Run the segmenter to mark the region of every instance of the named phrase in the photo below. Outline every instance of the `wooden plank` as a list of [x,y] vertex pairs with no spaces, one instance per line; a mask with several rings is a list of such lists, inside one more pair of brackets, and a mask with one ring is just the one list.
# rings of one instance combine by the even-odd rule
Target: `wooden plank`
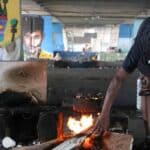
[[103,149],[106,150],[132,150],[133,138],[131,135],[125,134],[116,133],[110,132],[112,133],[106,133],[106,135],[104,135],[103,140]]
[[60,139],[56,139],[49,141],[38,145],[38,144],[31,146],[25,146],[18,148],[14,148],[11,150],[40,150],[51,149],[51,147],[55,145],[60,143],[62,140]]
[[78,147],[83,143],[87,136],[83,135],[85,136],[70,138],[72,139],[67,140],[61,144],[51,150],[71,150]]

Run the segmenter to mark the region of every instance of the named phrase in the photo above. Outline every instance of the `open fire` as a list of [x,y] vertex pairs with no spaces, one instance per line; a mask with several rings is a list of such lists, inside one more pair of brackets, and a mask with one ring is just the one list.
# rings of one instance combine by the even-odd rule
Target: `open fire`
[[57,127],[57,138],[43,143],[17,149],[13,149],[16,150],[22,150],[27,148],[28,149],[33,150],[38,149],[45,150],[43,149],[60,150],[103,150],[101,149],[106,150],[131,150],[132,148],[133,137],[131,135],[105,131],[101,136],[97,137],[92,137],[91,135],[87,135],[87,130],[91,128],[95,121],[97,116],[100,115],[99,113],[95,114],[81,114],[73,112],[65,111],[65,114],[64,112],[60,112],[58,118]]
[[[68,129],[72,131],[72,134],[76,136],[77,135],[83,132],[84,132],[93,126],[95,118],[92,114],[83,114],[79,117],[72,117],[72,116],[68,118],[67,125],[68,128],[70,128]],[[82,144],[81,143],[82,147],[81,149],[86,149],[91,150],[94,146],[94,139],[93,139],[90,137],[85,137],[85,138]],[[100,146],[100,141],[98,142],[99,144]],[[97,115],[99,115],[98,113]]]
[[58,133],[58,137],[57,138],[62,140],[63,142],[59,145],[52,149],[53,150],[67,149],[68,150],[72,149],[85,150],[94,150],[92,149],[99,150],[103,149],[118,150],[130,150],[132,146],[131,147],[132,143],[133,140],[131,135],[127,135],[118,133],[109,132],[105,131],[101,136],[93,138],[92,136],[86,134],[89,129],[92,128],[93,125],[97,118],[100,114],[99,112],[97,113],[88,113],[84,114],[76,112],[65,111],[65,113],[63,112],[59,113]]
[[73,117],[69,117],[68,120],[67,125],[69,129],[74,133],[72,134],[77,134],[89,128],[93,125],[94,119],[92,115],[82,115],[77,121],[77,119]]

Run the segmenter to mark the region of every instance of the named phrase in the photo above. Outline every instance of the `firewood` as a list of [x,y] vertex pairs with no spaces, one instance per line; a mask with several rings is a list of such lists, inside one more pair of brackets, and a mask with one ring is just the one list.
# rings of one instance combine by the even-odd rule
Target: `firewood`
[[55,139],[38,145],[28,146],[23,147],[19,148],[15,148],[11,150],[15,150],[52,150],[130,150],[132,149],[133,137],[130,135],[117,133],[109,132],[105,132],[102,137],[94,139],[95,140],[93,145],[90,148],[84,147],[84,143],[88,137],[89,138],[90,138],[89,135],[77,134],[79,135],[65,137],[64,139]]
[[[43,143],[30,146],[25,146],[18,148],[14,148],[10,150],[45,150],[52,149],[52,147],[54,147],[61,143],[65,141],[67,141],[73,138],[75,136],[73,135],[69,135],[71,136],[66,136],[62,138],[59,138],[45,142]],[[74,138],[79,138],[77,137],[82,135],[80,135],[75,135],[78,136]]]
[[53,150],[71,150],[75,148],[80,147],[84,141],[87,137],[85,134],[84,136],[71,138],[72,139],[67,140],[61,144],[52,149]]
[[66,136],[61,138],[57,138],[43,143],[30,146],[25,146],[18,148],[14,148],[10,150],[48,150],[53,148],[51,147],[54,147],[63,142],[74,137],[74,135],[69,135],[71,136]]
[[64,140],[60,139],[53,139],[55,140],[51,140],[47,142],[43,143],[42,143],[38,145],[37,144],[32,146],[25,146],[18,148],[14,148],[10,150],[43,150],[50,149],[54,146],[59,144]]
[[93,142],[91,143],[90,141],[90,147],[85,147],[84,143],[85,143],[88,138],[90,139],[90,136],[88,135],[77,135],[74,137],[70,139],[65,141],[59,145],[52,149],[53,150],[130,150],[132,149],[133,137],[131,135],[125,134],[116,133],[110,132],[105,132],[103,135],[98,138],[95,138]]

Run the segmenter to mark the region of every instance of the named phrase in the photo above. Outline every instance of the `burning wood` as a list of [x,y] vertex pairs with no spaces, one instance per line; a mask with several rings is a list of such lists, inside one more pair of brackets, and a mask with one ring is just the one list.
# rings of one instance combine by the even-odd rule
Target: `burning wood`
[[52,149],[53,150],[86,150],[132,150],[132,147],[133,137],[130,135],[123,134],[117,133],[106,132],[102,137],[97,137],[99,138],[94,139],[85,135],[73,137],[74,138],[65,141],[61,144]]
[[86,138],[86,135],[79,137],[75,137],[71,139],[67,140],[61,144],[52,149],[53,150],[72,150],[72,149],[80,147]]
[[[88,135],[82,133],[69,138],[69,137],[65,139],[57,139],[53,140],[37,145],[29,146],[18,148],[11,149],[14,150],[52,150],[132,150],[132,146],[133,138],[131,135],[117,133],[109,132],[104,132],[104,133],[102,136],[95,139],[92,138]],[[59,144],[60,143],[62,144]]]
[[[88,116],[81,115],[80,118],[76,116],[77,117],[69,117],[68,122],[66,123],[68,127],[72,132],[73,137],[67,138],[69,140],[63,140],[65,141],[61,144],[55,147],[53,150],[62,150],[60,149],[67,150],[73,150],[71,149],[80,150],[102,150],[100,149],[106,150],[130,150],[130,148],[132,144],[133,139],[132,136],[123,134],[106,132],[105,133],[104,135],[94,139],[88,135],[86,135],[87,130],[89,130],[86,128],[90,128],[93,125],[94,121],[94,119],[92,115],[86,115]],[[59,120],[61,120],[61,127],[63,123],[62,117],[63,118],[64,118],[61,113],[61,115]],[[65,138],[65,135],[62,134],[63,133],[62,129],[59,133],[64,136],[60,136],[64,138]],[[64,127],[60,128],[59,126],[59,129],[61,129]],[[128,139],[126,140],[121,140],[123,139]],[[119,143],[119,145],[117,141],[121,142]],[[122,147],[126,147],[124,148],[122,149]],[[112,145],[111,143],[112,141]],[[76,119],[77,118],[79,119]]]

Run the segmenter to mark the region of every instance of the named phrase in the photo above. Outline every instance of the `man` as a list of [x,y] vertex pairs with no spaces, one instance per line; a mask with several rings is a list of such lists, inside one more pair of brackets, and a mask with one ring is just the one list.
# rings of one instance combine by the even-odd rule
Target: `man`
[[52,58],[52,54],[49,53],[43,50],[41,50],[41,44],[44,36],[43,34],[43,30],[44,22],[42,18],[43,17],[37,16],[23,16],[22,18],[23,34],[23,44],[24,54],[24,58],[25,60],[35,58],[43,58],[48,59]]
[[123,84],[128,78],[133,71],[137,68],[140,72],[142,75],[142,89],[140,93],[141,93],[142,99],[142,108],[143,118],[145,123],[146,131],[147,135],[150,135],[150,18],[146,18],[148,19],[145,19],[140,27],[140,28],[136,37],[134,43],[129,52],[121,68],[117,71],[109,85],[105,98],[101,114],[97,121],[97,122],[94,127],[92,132],[93,136],[97,136],[101,134],[103,130],[107,130],[109,126],[109,122],[110,110],[112,105],[116,98],[119,91]]

